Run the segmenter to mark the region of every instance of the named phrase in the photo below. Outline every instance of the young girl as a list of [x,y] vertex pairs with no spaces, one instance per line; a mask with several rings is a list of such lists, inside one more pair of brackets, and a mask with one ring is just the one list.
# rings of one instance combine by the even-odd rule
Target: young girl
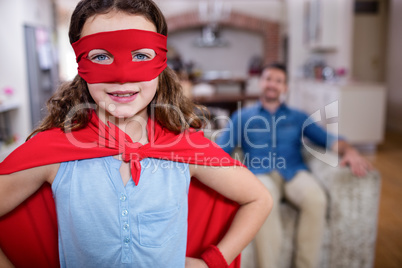
[[[37,134],[0,165],[0,178],[0,215],[5,215],[34,193],[45,183],[50,183],[55,202],[57,214],[59,259],[62,267],[225,267],[233,261],[254,236],[270,211],[272,204],[269,194],[252,173],[227,158],[220,150],[199,137],[200,132],[192,131],[202,127],[202,120],[194,114],[195,106],[183,96],[178,82],[174,74],[166,65],[166,47],[167,25],[161,12],[151,0],[83,0],[77,6],[71,19],[69,36],[77,57],[79,75],[70,83],[63,85],[49,102],[49,115],[32,134]],[[191,177],[196,177],[200,182],[226,197],[238,203],[239,207],[230,227],[217,244],[205,249],[200,258],[186,257],[186,248],[193,242],[187,236],[187,218],[192,211],[187,199]],[[3,249],[7,256],[6,246],[0,243]],[[206,208],[209,204],[197,204]]]

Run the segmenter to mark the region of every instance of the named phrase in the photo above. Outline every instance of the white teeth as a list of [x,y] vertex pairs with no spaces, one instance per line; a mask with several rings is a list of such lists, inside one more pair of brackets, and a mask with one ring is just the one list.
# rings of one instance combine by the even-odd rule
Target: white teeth
[[135,94],[133,93],[130,93],[126,94],[112,94],[113,96],[120,97],[129,97]]

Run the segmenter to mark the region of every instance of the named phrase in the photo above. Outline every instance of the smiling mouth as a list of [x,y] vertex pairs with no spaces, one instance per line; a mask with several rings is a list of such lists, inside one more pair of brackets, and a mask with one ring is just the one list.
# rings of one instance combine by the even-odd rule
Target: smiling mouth
[[110,95],[116,97],[130,97],[136,94],[137,94],[137,92],[134,92],[130,93],[107,93]]
[[116,102],[119,103],[129,103],[135,100],[136,99],[139,92],[110,92],[112,93],[107,93],[110,97],[111,100]]

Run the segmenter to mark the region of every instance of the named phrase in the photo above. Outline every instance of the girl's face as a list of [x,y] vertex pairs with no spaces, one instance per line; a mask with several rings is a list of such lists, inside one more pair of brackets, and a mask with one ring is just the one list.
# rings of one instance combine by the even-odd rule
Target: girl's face
[[[98,106],[98,115],[100,119],[106,122],[110,116],[126,119],[132,118],[135,116],[140,116],[145,119],[147,116],[147,107],[155,95],[158,83],[158,77],[152,80],[141,82],[113,83],[97,83],[93,84],[87,83],[90,94]],[[154,24],[141,15],[133,15],[122,12],[113,11],[106,14],[99,14],[88,18],[83,27],[81,37],[101,32],[110,31],[133,29],[143,30],[156,32],[156,28]],[[113,60],[113,56],[105,50],[99,49],[95,49],[88,53],[88,58],[92,61],[99,64],[110,64]],[[155,55],[155,51],[148,48],[132,51],[132,61],[144,61],[151,60]]]

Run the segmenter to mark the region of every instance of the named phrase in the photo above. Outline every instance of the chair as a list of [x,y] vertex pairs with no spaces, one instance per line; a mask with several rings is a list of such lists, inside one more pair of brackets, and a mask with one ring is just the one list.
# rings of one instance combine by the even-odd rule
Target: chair
[[[306,153],[305,160],[315,177],[326,191],[328,198],[328,210],[323,243],[321,260],[318,267],[323,268],[366,268],[373,267],[377,226],[377,220],[379,203],[381,180],[378,171],[370,171],[365,177],[361,178],[355,177],[347,167],[333,167]],[[284,231],[284,237],[280,267],[277,268],[287,268],[292,267],[292,263],[294,250],[294,243],[298,212],[290,203],[283,201],[280,207]],[[242,268],[257,268],[255,260],[254,244],[251,242],[242,253]],[[336,157],[335,154],[328,157]]]

